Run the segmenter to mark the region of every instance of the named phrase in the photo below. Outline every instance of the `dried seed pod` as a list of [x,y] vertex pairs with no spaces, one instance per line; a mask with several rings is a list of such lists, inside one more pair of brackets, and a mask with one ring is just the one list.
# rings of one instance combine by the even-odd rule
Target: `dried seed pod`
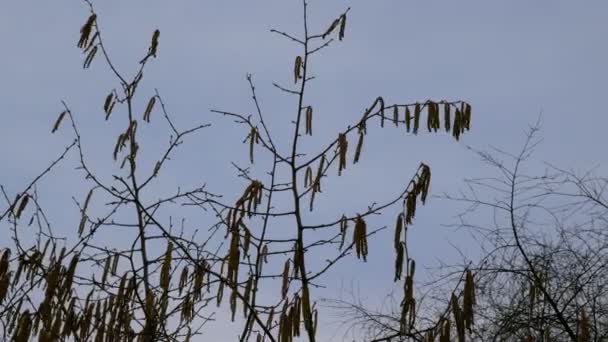
[[64,112],[61,112],[54,124],[52,129],[51,133],[55,133],[58,129],[64,117],[67,113],[67,111],[62,111]]
[[301,74],[302,64],[302,60],[301,56],[297,56],[295,59],[294,66],[294,83],[297,83],[299,79],[301,79],[302,78]]
[[149,123],[150,122],[150,118],[151,112],[152,111],[156,100],[156,96],[152,96],[154,97],[151,97],[148,103],[143,116],[143,120]]
[[365,134],[361,133],[359,135],[359,139],[357,144],[354,157],[353,164],[356,164],[359,160],[361,153],[363,143],[364,135]]

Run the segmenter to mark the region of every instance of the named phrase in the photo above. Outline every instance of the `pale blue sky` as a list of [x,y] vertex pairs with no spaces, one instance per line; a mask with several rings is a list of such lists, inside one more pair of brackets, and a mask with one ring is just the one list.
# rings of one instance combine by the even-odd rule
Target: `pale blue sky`
[[[410,136],[401,129],[371,127],[360,164],[349,166],[343,177],[328,179],[318,205],[323,206],[319,218],[337,211],[355,212],[371,200],[388,199],[410,179],[420,161],[428,163],[433,171],[432,192],[457,191],[463,178],[488,174],[476,157],[463,147],[492,145],[514,151],[524,141],[522,132],[543,110],[543,142],[536,157],[567,167],[586,168],[607,162],[605,132],[608,126],[606,107],[608,71],[608,2],[551,0],[473,1],[310,1],[311,26],[319,32],[347,7],[351,6],[345,39],[312,58],[311,70],[318,78],[311,82],[307,100],[315,109],[314,137],[302,140],[310,153],[335,137],[338,131],[359,119],[362,112],[380,94],[387,103],[408,103],[430,99],[465,100],[473,105],[472,129],[458,145],[447,134]],[[131,72],[147,48],[151,34],[157,27],[161,32],[158,58],[149,65],[142,84],[141,111],[153,89],[158,87],[178,126],[183,128],[200,123],[213,123],[213,127],[186,141],[157,190],[170,191],[177,185],[207,183],[231,197],[242,191],[243,182],[236,182],[229,161],[247,162],[247,147],[239,144],[248,132],[209,112],[210,108],[251,113],[254,109],[244,75],[253,73],[262,107],[279,142],[291,136],[295,100],[273,88],[271,82],[292,85],[292,62],[299,46],[268,31],[273,27],[299,36],[302,32],[300,0],[244,1],[185,1],[136,0],[96,2],[105,41],[121,72]],[[103,173],[110,161],[114,140],[123,125],[103,122],[102,104],[108,90],[118,86],[99,58],[88,71],[81,68],[83,57],[76,47],[80,28],[89,13],[81,1],[46,2],[30,0],[5,0],[0,3],[0,119],[0,182],[14,195],[72,139],[67,130],[51,136],[50,128],[65,99],[78,118],[92,162]],[[370,260],[366,266],[350,259],[323,282],[331,288],[317,295],[335,296],[340,293],[334,284],[356,282],[372,303],[382,299],[382,294],[390,289],[393,269],[392,234],[388,230],[370,240]],[[433,199],[418,215],[410,237],[411,252],[421,266],[434,266],[435,259],[457,257],[445,237],[466,249],[466,239],[441,228],[460,209],[453,204]],[[40,187],[43,202],[53,211],[53,221],[71,232],[75,210],[70,197],[86,191],[70,187],[76,174],[73,157]],[[142,131],[151,146],[164,146],[166,128],[159,122]],[[204,337],[230,341],[237,335],[233,330],[214,331]],[[373,221],[374,226],[393,225],[395,210]],[[268,167],[267,159],[261,158],[256,171],[261,177]],[[331,327],[321,327],[320,336],[323,342],[332,336]],[[3,225],[0,241],[8,237]]]

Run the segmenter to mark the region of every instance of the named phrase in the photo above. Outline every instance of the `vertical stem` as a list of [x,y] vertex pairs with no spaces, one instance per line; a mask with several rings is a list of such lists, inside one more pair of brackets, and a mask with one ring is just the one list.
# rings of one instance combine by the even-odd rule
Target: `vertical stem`
[[[300,254],[293,260],[299,260],[299,271],[301,279],[303,298],[311,298],[309,288],[308,276],[307,275],[303,239],[304,225],[302,220],[301,213],[300,197],[298,192],[297,171],[296,162],[297,148],[305,88],[307,79],[308,61],[308,45],[309,39],[307,23],[307,5],[306,0],[303,0],[304,34],[305,32],[304,47],[304,53],[302,66],[303,70],[301,87],[298,93],[298,103],[297,114],[293,139],[290,163],[292,177],[292,191],[293,195],[295,216],[298,230],[296,250],[293,252]],[[312,314],[309,308],[303,308],[309,312],[304,312],[304,325],[308,336],[309,342],[315,342],[315,331],[312,320]]]

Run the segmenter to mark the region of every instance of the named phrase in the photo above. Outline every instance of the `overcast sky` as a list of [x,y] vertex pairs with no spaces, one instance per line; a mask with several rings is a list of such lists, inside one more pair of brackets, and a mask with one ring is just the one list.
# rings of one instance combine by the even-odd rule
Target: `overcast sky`
[[[315,151],[335,137],[340,130],[357,121],[365,108],[380,94],[388,104],[443,99],[468,101],[473,107],[472,129],[459,144],[446,134],[410,136],[402,129],[371,127],[360,164],[349,166],[344,176],[328,178],[325,193],[319,200],[320,217],[334,217],[337,211],[351,213],[362,210],[367,202],[388,199],[409,181],[421,160],[433,169],[432,192],[453,192],[462,186],[462,178],[488,175],[488,171],[465,146],[484,148],[491,145],[515,152],[523,142],[523,130],[543,112],[543,142],[535,157],[566,167],[584,169],[607,162],[606,154],[608,55],[608,2],[603,0],[583,1],[548,0],[530,1],[434,0],[310,1],[311,30],[321,33],[336,16],[350,6],[345,39],[313,57],[310,67],[316,79],[312,81],[306,101],[315,107],[314,137],[303,139],[307,152]],[[292,61],[299,52],[297,44],[269,32],[271,28],[302,36],[301,0],[226,1],[186,1],[135,0],[129,1],[94,1],[107,46],[120,71],[131,74],[146,51],[153,30],[161,30],[158,56],[146,69],[139,106],[143,109],[154,88],[158,88],[179,128],[210,122],[213,126],[185,142],[157,189],[169,193],[177,186],[209,183],[213,190],[235,197],[246,185],[237,179],[230,160],[247,165],[247,147],[240,144],[248,132],[226,119],[210,112],[211,108],[252,114],[254,109],[245,75],[253,74],[261,105],[279,142],[291,136],[296,99],[276,90],[271,82],[292,85]],[[108,172],[115,137],[124,127],[116,121],[107,123],[103,120],[102,102],[110,89],[119,87],[100,58],[87,70],[82,69],[83,56],[76,46],[80,27],[88,16],[88,8],[80,1],[1,0],[0,4],[0,156],[0,181],[13,197],[73,139],[66,128],[53,136],[49,132],[64,99],[76,115],[92,165]],[[373,306],[392,286],[393,258],[391,231],[386,231],[370,240],[370,261],[365,265],[353,260],[342,263],[337,271],[322,281],[329,289],[318,292],[318,296],[339,296],[341,289],[335,284],[357,284]],[[468,240],[444,229],[459,209],[455,204],[433,199],[418,215],[409,240],[412,255],[422,267],[436,265],[436,260],[458,256],[446,239],[466,250]],[[39,188],[44,202],[51,210],[52,221],[72,232],[76,210],[70,196],[82,197],[87,188],[74,188],[74,154],[65,167],[60,168]],[[164,146],[166,129],[160,122],[142,131],[152,146]],[[235,331],[209,331],[204,337],[234,340]],[[372,222],[377,227],[393,224],[396,210]],[[262,177],[270,164],[262,157],[254,172]],[[321,327],[320,340],[327,341],[334,335],[330,327]],[[9,237],[3,227],[0,241]],[[153,157],[154,147],[143,152]]]

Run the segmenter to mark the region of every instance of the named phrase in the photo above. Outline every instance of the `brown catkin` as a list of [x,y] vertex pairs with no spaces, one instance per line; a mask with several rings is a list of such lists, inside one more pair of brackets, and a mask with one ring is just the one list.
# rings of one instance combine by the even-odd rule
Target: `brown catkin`
[[346,156],[348,147],[348,143],[346,138],[346,134],[340,133],[338,139],[339,161],[339,170],[338,175],[341,175],[342,169],[343,171],[346,167]]
[[149,123],[150,121],[150,116],[153,109],[154,105],[156,101],[156,96],[152,96],[154,97],[151,97],[148,103],[144,112],[143,119],[145,121]]
[[415,104],[414,118],[413,133],[416,134],[417,134],[419,126],[419,122],[421,111],[421,105],[418,103]]
[[346,14],[342,14],[340,18],[339,38],[340,41],[344,38],[346,22]]
[[105,114],[109,114],[110,106],[112,104],[114,97],[114,93],[112,92],[110,92],[107,96],[104,102],[104,106],[103,106]]
[[288,291],[289,285],[289,278],[290,264],[289,260],[285,260],[282,276],[282,280],[281,297],[284,299]]
[[306,110],[305,119],[306,123],[305,128],[305,134],[312,136],[312,126],[313,110],[312,106],[308,106]]
[[295,59],[294,66],[294,83],[297,83],[298,81],[301,77],[302,59],[301,56],[297,56]]
[[359,159],[360,159],[363,142],[364,138],[364,134],[362,133],[359,134],[359,139],[356,148],[353,163],[354,164],[358,163]]
[[451,106],[449,103],[445,103],[444,106],[444,124],[446,132],[449,132],[450,130],[450,123],[451,119],[450,114],[451,116],[450,109],[451,111]]
[[78,44],[76,45],[80,48],[84,48],[87,45],[94,22],[95,24],[96,18],[96,14],[91,14],[88,18],[84,25],[81,27],[80,32],[81,33]]
[[59,128],[61,123],[63,119],[67,113],[67,111],[62,111],[64,112],[61,112],[54,124],[52,129],[51,133],[55,133],[58,129]]
[[156,57],[156,54],[158,46],[158,41],[160,33],[161,32],[157,29],[156,29],[153,34],[151,41],[151,43],[149,49],[149,55]]

